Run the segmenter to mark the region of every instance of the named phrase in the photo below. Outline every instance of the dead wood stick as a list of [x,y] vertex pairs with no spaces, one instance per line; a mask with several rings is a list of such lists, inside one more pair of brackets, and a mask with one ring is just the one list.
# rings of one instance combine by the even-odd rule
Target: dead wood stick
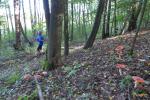
[[33,78],[35,79],[38,91],[39,98],[40,100],[44,100],[42,93],[42,91],[38,81],[36,77]]

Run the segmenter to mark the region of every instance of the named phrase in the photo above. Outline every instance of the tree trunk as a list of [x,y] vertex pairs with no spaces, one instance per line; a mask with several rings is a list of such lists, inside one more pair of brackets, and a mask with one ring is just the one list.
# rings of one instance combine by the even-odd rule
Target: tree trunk
[[43,0],[43,4],[45,15],[46,22],[47,32],[48,34],[50,31],[50,15],[49,2],[48,0]]
[[6,13],[7,25],[7,32],[9,39],[9,45],[10,43],[10,33],[9,20],[9,15],[8,14],[6,4],[5,7],[6,12],[5,15]]
[[92,47],[97,34],[101,21],[101,17],[103,12],[105,0],[99,0],[99,2],[96,15],[95,20],[92,31],[84,47],[84,49],[86,49]]
[[114,0],[114,7],[115,5],[114,12],[114,33],[116,36],[117,32],[117,24],[116,15],[116,11],[117,7],[116,9],[117,4],[117,0]]
[[24,8],[24,0],[22,0],[22,9],[23,13],[24,25],[24,33],[26,34],[27,33],[26,22],[26,18]]
[[[47,32],[46,31],[47,34],[50,33],[50,15],[51,17],[50,13],[49,4],[49,0],[43,0],[43,4],[45,15],[46,22]],[[46,49],[46,60],[48,60],[48,46]]]
[[73,37],[74,29],[74,22],[73,24],[74,20],[74,18],[73,7],[74,9],[73,4],[73,0],[71,2],[71,13],[72,19],[71,23],[72,21],[71,32],[70,40],[73,41]]
[[51,11],[50,26],[50,33],[48,33],[48,61],[49,69],[52,69],[57,67],[61,65],[61,39],[62,27],[62,23],[64,11],[63,12],[64,7],[63,0],[51,0]]
[[111,8],[111,0],[108,0],[107,15],[107,19],[106,28],[106,37],[105,38],[109,37],[110,35],[110,20]]
[[107,6],[108,0],[106,0],[106,1],[104,5],[103,20],[103,24],[102,33],[102,39],[105,39],[106,37],[106,18],[107,10]]
[[9,17],[11,25],[12,30],[13,34],[15,32],[14,29],[12,18],[10,7],[8,4],[8,9]]
[[83,10],[83,29],[82,29],[85,36],[85,41],[87,41],[88,35],[87,37],[86,28],[86,23],[85,16],[85,12]]
[[129,21],[128,31],[130,32],[131,31],[136,29],[137,27],[136,28],[137,22],[137,20],[141,10],[142,4],[141,2],[143,1],[139,1],[138,7],[136,1],[137,0],[133,0],[133,4],[131,8],[132,14],[131,12],[131,17]]
[[21,48],[21,36],[20,23],[20,0],[14,0],[14,9],[15,17],[15,21],[16,35],[16,44],[14,46],[15,49],[20,50]]
[[30,15],[31,25],[32,33],[34,33],[34,32],[33,25],[34,27],[33,22],[33,18],[31,5],[31,0],[29,0],[29,5]]
[[140,19],[139,22],[135,35],[134,39],[133,40],[132,46],[131,47],[130,54],[133,55],[133,53],[135,45],[138,35],[138,33],[140,30],[141,25],[143,18],[146,7],[148,0],[144,0],[143,3],[143,5],[141,11],[141,15],[139,19]]
[[32,41],[31,43],[27,36],[27,34],[25,34],[23,28],[21,24],[21,22],[19,23],[20,25],[21,32],[26,42],[28,42],[31,47],[33,45]]
[[79,30],[78,28],[78,32],[80,35],[82,31],[81,30],[81,7],[79,2],[78,7],[79,12],[78,19],[79,17],[78,26]]
[[0,29],[0,47],[1,45],[2,39],[1,28]]
[[69,39],[68,26],[68,0],[65,0],[64,7],[64,54],[66,57],[69,53]]

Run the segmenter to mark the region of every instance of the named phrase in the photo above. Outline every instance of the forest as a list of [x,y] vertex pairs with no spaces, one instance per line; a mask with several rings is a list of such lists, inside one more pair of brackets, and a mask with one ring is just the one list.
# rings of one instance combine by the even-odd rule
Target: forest
[[150,0],[0,0],[0,100],[150,100]]

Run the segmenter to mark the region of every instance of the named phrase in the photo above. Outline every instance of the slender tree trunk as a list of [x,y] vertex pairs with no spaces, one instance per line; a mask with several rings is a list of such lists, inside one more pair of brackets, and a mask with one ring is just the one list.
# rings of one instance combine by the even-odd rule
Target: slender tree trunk
[[45,15],[46,23],[47,29],[47,33],[51,32],[50,31],[50,15],[49,2],[48,0],[43,0],[43,4]]
[[36,6],[37,8],[36,4],[36,0],[34,0],[34,20],[36,25],[37,21],[37,16],[36,9],[37,9]]
[[107,17],[106,30],[106,38],[110,36],[110,20],[111,8],[111,0],[108,0],[108,4],[107,13]]
[[[90,13],[90,17],[91,21],[90,21],[92,26],[93,22],[93,12],[88,12]],[[89,2],[89,7],[92,8],[91,5]],[[92,10],[93,10],[94,9],[92,9]]]
[[25,35],[23,28],[21,24],[21,22],[19,23],[20,25],[21,32],[26,42],[27,41],[28,42],[31,47],[33,44],[28,38],[26,33]]
[[[47,32],[45,33],[50,34],[50,15],[51,17],[50,13],[49,4],[49,0],[43,0],[43,4],[45,15],[46,22]],[[46,62],[48,59],[48,48],[47,46],[46,53]]]
[[69,53],[69,39],[68,26],[68,0],[65,0],[64,7],[64,54],[66,57]]
[[16,36],[16,44],[14,46],[15,49],[20,50],[21,48],[21,36],[20,23],[20,0],[14,0],[14,8],[15,18],[15,22]]
[[78,26],[79,30],[78,28],[79,31],[78,31],[81,35],[82,30],[81,32],[81,7],[79,2],[78,7],[79,12],[78,19],[79,17]]
[[2,39],[1,28],[0,29],[0,47],[1,45]]
[[70,40],[73,41],[74,28],[74,18],[73,7],[74,9],[73,4],[73,0],[71,2],[71,13],[72,19],[71,23],[72,21],[71,28],[71,33]]
[[35,27],[37,23],[37,17],[36,8],[37,10],[36,6],[37,8],[36,4],[36,0],[34,0],[34,11],[33,15],[34,13],[33,25],[34,29],[33,27],[34,30],[33,31],[34,35],[33,33],[34,37],[36,34],[36,28]]
[[147,20],[145,22],[145,28],[148,28],[150,26],[148,25],[150,21],[150,10],[147,15]]
[[106,1],[104,5],[103,18],[103,22],[102,35],[102,39],[105,39],[106,37],[106,18],[107,10],[107,6],[108,0],[106,0]]
[[141,10],[142,4],[141,2],[143,1],[139,1],[138,7],[136,1],[137,0],[133,0],[133,4],[132,9],[131,17],[129,21],[128,31],[130,32],[131,31],[136,29],[137,27],[136,28],[137,22],[137,20]]
[[95,39],[100,25],[102,13],[103,13],[104,6],[105,0],[99,0],[99,2],[96,15],[95,20],[92,31],[84,47],[84,49],[86,49],[92,47]]
[[133,40],[132,46],[131,47],[130,54],[133,55],[133,53],[135,45],[138,35],[138,33],[140,30],[141,25],[143,18],[146,7],[148,0],[144,0],[143,3],[143,5],[141,10],[141,14],[138,26],[136,31],[135,36]]
[[85,12],[83,10],[83,29],[82,29],[85,36],[85,41],[87,41],[88,35],[87,37],[86,28],[86,23],[85,16]]
[[9,15],[8,14],[6,4],[5,7],[6,11],[6,15],[7,27],[7,31],[9,39],[9,44],[10,42],[10,33],[9,20]]
[[33,27],[34,25],[33,26],[34,23],[32,11],[31,4],[31,0],[29,0],[29,5],[30,15],[31,25],[32,33],[34,33]]
[[24,25],[24,33],[26,34],[27,33],[26,22],[26,18],[24,8],[24,0],[22,0],[22,9],[23,13]]
[[116,16],[116,12],[117,0],[114,0],[114,7],[115,5],[114,12],[114,33],[116,36],[117,32],[117,23]]
[[64,10],[64,6],[63,2],[64,4],[63,0],[51,0],[51,11],[50,26],[50,33],[48,33],[48,61],[49,69],[55,68],[61,65],[62,61],[61,63],[61,39],[62,27],[62,23],[64,11],[62,10]]
[[10,7],[8,4],[8,9],[9,17],[11,25],[12,30],[13,34],[15,32],[14,29],[12,18]]
[[85,13],[86,9],[86,3],[84,1],[84,5],[82,13],[83,19],[83,24],[82,22],[83,29],[82,30],[84,34],[85,38],[85,40],[86,42],[88,38],[86,30],[86,24],[87,26],[86,21],[86,17]]
[[[87,11],[87,15],[89,27],[91,27],[91,23],[90,20],[91,22],[90,15],[89,13],[91,12],[88,10]],[[87,7],[86,6],[86,8],[87,8]]]

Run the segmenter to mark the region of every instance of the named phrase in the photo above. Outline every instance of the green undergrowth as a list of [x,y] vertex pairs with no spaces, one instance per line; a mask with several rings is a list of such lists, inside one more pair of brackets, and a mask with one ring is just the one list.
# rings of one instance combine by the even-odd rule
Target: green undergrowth
[[39,100],[38,93],[37,89],[33,91],[30,95],[20,96],[19,96],[17,100]]
[[67,77],[70,77],[76,74],[76,73],[82,66],[82,65],[78,63],[74,63],[73,66],[63,66],[62,69],[63,69],[66,74],[67,72]]
[[9,76],[8,77],[7,79],[6,77],[6,83],[10,84],[14,84],[16,81],[21,79],[20,73],[18,71],[13,73]]

